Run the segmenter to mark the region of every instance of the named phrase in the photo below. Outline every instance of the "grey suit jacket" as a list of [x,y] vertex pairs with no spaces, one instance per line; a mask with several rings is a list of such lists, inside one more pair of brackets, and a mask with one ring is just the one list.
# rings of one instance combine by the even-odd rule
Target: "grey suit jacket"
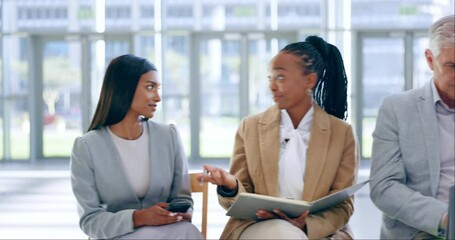
[[430,82],[421,88],[401,93],[385,98],[378,115],[376,126],[373,135],[373,145],[370,188],[371,186],[371,198],[374,203],[383,213],[383,221],[381,229],[381,239],[412,239],[421,230],[437,236],[438,226],[441,218],[448,208],[447,204],[435,198],[440,175],[440,155],[438,129],[435,107],[432,96]]
[[82,231],[92,238],[111,238],[133,232],[133,210],[147,208],[159,202],[169,202],[175,198],[185,198],[192,202],[189,181],[187,162],[179,136],[175,126],[156,123],[148,120],[146,125],[150,136],[150,184],[146,195],[143,199],[139,199],[130,185],[123,168],[120,156],[106,128],[91,131],[75,140],[71,157],[71,179],[73,191],[78,203],[79,223]]

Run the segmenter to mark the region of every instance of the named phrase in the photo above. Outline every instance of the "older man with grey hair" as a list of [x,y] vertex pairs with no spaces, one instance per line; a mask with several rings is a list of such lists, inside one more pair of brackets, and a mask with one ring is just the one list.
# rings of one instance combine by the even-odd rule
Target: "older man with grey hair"
[[437,236],[444,237],[444,232],[447,227],[447,216],[450,186],[454,185],[455,145],[454,138],[455,126],[455,15],[450,15],[442,18],[434,23],[429,30],[429,49],[425,50],[426,60],[433,73],[433,78],[423,87],[401,93],[385,98],[380,108],[374,133],[371,173],[371,198],[374,203],[383,213],[383,220],[381,230],[381,239],[431,239]]

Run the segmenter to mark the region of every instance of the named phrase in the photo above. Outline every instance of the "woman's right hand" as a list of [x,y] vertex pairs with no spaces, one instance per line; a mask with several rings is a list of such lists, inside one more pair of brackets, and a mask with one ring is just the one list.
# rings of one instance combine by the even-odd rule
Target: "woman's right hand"
[[235,177],[231,174],[224,170],[220,168],[209,166],[211,165],[205,165],[203,166],[204,170],[204,173],[200,173],[197,178],[200,182],[209,182],[216,185],[222,186],[229,190],[233,190],[237,189],[237,181]]
[[142,226],[157,226],[174,223],[182,221],[183,217],[181,215],[165,210],[169,203],[160,202],[148,208],[134,211],[133,216],[134,227],[136,228]]

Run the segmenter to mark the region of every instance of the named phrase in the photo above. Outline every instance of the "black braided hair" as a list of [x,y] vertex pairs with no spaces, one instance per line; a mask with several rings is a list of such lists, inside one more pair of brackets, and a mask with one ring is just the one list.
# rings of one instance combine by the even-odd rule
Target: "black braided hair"
[[317,82],[313,90],[313,98],[321,108],[331,115],[344,120],[347,118],[347,80],[342,57],[339,51],[335,46],[328,43],[318,36],[310,36],[305,39],[305,42],[292,43],[283,48],[280,52],[290,53],[302,58],[301,64],[305,74],[316,73],[318,78]]

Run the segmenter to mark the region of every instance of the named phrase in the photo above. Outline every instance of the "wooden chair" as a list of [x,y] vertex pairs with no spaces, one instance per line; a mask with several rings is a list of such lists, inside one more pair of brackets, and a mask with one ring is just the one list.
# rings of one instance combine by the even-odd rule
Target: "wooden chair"
[[208,184],[207,182],[202,185],[201,185],[197,179],[197,174],[195,173],[191,173],[190,176],[191,192],[201,192],[202,194],[202,222],[201,226],[202,230],[202,234],[205,240],[207,237],[206,233],[207,231],[207,217],[208,211],[207,213],[208,203]]

